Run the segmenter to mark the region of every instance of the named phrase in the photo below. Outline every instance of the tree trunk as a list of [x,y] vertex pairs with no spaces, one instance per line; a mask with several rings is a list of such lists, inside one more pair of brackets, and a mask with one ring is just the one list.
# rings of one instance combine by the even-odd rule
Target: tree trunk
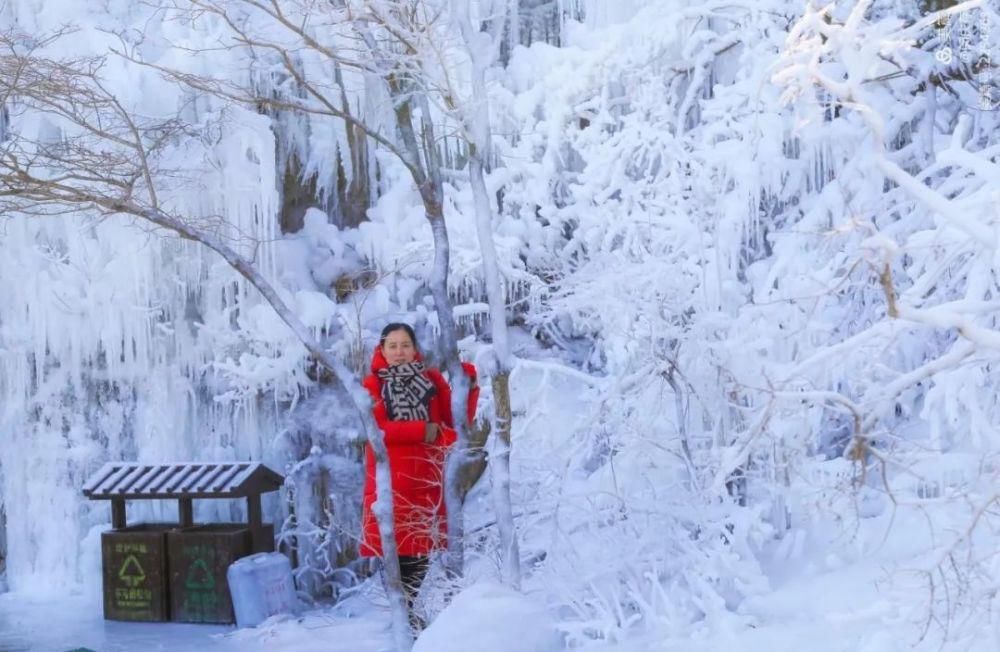
[[438,317],[440,334],[439,349],[443,366],[448,370],[452,393],[452,410],[457,436],[456,441],[449,453],[445,469],[444,488],[448,533],[448,553],[445,565],[449,573],[460,577],[464,568],[464,528],[463,507],[466,494],[471,485],[467,477],[471,468],[477,465],[484,455],[482,447],[474,448],[470,445],[466,406],[470,387],[458,356],[456,330],[450,300],[447,290],[447,278],[450,252],[447,231],[442,214],[434,216],[428,213],[435,244],[435,256],[430,286]]
[[[448,553],[445,565],[450,575],[461,576],[464,566],[464,523],[462,510],[466,493],[470,486],[467,481],[471,469],[481,464],[484,452],[481,446],[475,448],[470,445],[468,424],[466,420],[469,383],[460,363],[457,344],[457,331],[448,290],[448,278],[450,262],[450,247],[447,229],[443,214],[443,186],[441,172],[441,162],[436,149],[434,134],[427,106],[421,112],[421,136],[418,140],[413,123],[411,99],[395,79],[389,78],[389,85],[392,93],[397,99],[395,114],[399,131],[424,207],[426,217],[431,227],[434,246],[434,258],[429,285],[437,313],[439,330],[438,351],[442,367],[447,370],[452,390],[452,410],[457,438],[448,456],[445,471],[444,488],[448,533]],[[422,159],[427,167],[420,167]]]
[[469,140],[469,168],[478,238],[482,259],[489,309],[495,366],[492,382],[494,393],[494,454],[491,461],[494,500],[500,538],[500,551],[504,582],[518,590],[521,582],[519,547],[514,526],[510,492],[511,409],[509,380],[512,367],[506,320],[506,309],[495,245],[493,240],[491,203],[485,181],[485,162],[491,140],[486,81],[486,71],[499,50],[505,16],[501,14],[490,21],[490,49],[484,50],[476,36],[483,34],[473,27],[468,11],[468,4],[458,1],[451,3],[456,12],[456,19],[471,60],[472,102],[464,118]]
[[496,430],[491,466],[493,483],[493,492],[499,535],[503,581],[516,590],[520,590],[521,576],[519,546],[513,519],[512,503],[510,493],[510,466],[512,413],[510,397],[509,372],[496,373],[492,380],[494,399]]

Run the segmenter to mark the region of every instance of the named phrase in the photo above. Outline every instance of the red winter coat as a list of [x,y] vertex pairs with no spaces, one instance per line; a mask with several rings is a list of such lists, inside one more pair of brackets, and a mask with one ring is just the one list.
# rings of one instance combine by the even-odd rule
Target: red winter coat
[[[390,421],[381,395],[381,382],[376,373],[389,365],[377,346],[371,364],[372,373],[362,382],[372,396],[375,421],[384,434],[388,453],[394,504],[394,519],[398,551],[400,556],[423,556],[435,549],[446,547],[446,513],[443,495],[443,467],[445,452],[456,440],[451,409],[451,389],[438,369],[429,368],[423,373],[438,389],[429,402],[429,420],[439,425],[441,432],[433,444],[424,444],[426,421]],[[363,500],[361,556],[382,556],[381,538],[371,509],[376,497],[375,466],[374,455],[369,443],[365,445],[366,471]],[[479,393],[474,365],[463,362],[463,367],[472,384],[468,399],[468,416],[470,423],[474,417]]]

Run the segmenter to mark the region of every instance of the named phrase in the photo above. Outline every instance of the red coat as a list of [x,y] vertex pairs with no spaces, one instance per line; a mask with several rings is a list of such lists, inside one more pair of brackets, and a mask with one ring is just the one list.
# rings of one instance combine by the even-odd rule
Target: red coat
[[[439,370],[430,368],[425,371],[426,377],[433,382],[437,390],[429,404],[429,420],[439,425],[441,433],[433,444],[424,443],[426,421],[389,421],[381,393],[381,382],[377,375],[378,370],[389,366],[377,346],[371,364],[372,373],[362,382],[372,396],[375,421],[384,434],[388,452],[394,503],[394,519],[399,556],[423,556],[435,549],[446,547],[446,513],[442,489],[444,456],[447,450],[456,440],[451,408],[451,389]],[[365,445],[366,471],[363,500],[361,556],[382,556],[381,540],[372,509],[376,496],[374,455],[369,443]],[[470,423],[474,417],[479,393],[474,365],[463,362],[463,367],[472,382],[468,400],[468,416]]]

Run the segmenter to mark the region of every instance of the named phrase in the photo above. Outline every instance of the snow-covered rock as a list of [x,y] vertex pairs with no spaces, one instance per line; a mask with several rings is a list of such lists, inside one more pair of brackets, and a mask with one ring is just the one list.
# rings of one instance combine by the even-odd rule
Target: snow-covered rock
[[506,587],[495,583],[479,583],[463,591],[454,600],[421,635],[413,648],[413,652],[465,652],[471,648],[481,652],[552,652],[563,649],[562,641],[544,607],[529,598]]

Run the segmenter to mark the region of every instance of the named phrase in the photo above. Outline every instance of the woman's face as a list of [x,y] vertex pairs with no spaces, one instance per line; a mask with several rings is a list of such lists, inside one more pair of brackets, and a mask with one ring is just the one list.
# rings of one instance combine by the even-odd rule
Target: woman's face
[[382,345],[383,355],[390,366],[413,362],[416,357],[416,349],[414,344],[409,335],[405,330],[400,329],[391,332],[387,335]]

